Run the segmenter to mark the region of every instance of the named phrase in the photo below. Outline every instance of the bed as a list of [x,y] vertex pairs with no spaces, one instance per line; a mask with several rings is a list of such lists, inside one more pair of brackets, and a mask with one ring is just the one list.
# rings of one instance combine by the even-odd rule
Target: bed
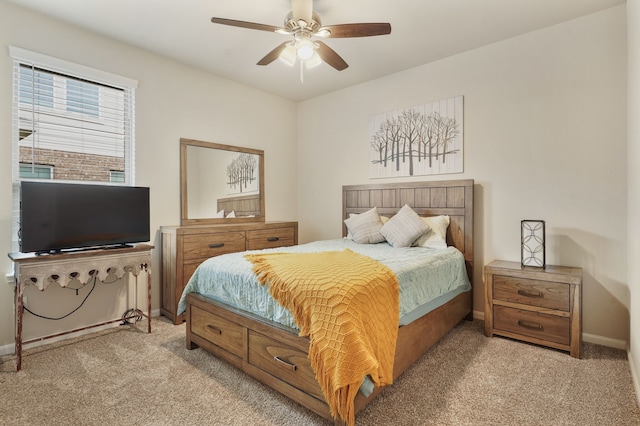
[[[190,281],[181,300],[182,309],[186,310],[186,345],[189,350],[200,347],[229,362],[248,374],[321,416],[342,425],[343,419],[333,417],[317,381],[308,356],[310,345],[309,338],[298,336],[298,329],[288,319],[280,317],[267,319],[222,297],[200,294],[199,285]],[[473,282],[473,179],[344,186],[342,193],[343,203],[342,220],[369,212],[375,207],[380,216],[392,217],[407,205],[421,217],[449,216],[449,223],[446,232],[447,245],[451,247],[440,252],[454,252],[467,284]],[[393,379],[398,377],[443,336],[462,320],[472,318],[472,287],[463,291],[451,291],[439,307],[430,306],[427,314],[413,312],[413,318],[405,319],[397,329],[397,340],[393,362]],[[366,386],[365,382],[353,401],[353,409],[356,414],[386,387]],[[348,248],[358,250],[352,241],[343,238],[344,242],[336,241],[312,244],[310,249],[303,245],[293,251],[324,250],[322,243],[338,248],[345,244]],[[229,257],[229,262],[211,259],[202,265],[203,270],[207,263],[233,263]],[[348,236],[347,227],[343,224],[343,235]],[[197,280],[198,275],[207,276],[204,272],[193,276],[192,280]]]

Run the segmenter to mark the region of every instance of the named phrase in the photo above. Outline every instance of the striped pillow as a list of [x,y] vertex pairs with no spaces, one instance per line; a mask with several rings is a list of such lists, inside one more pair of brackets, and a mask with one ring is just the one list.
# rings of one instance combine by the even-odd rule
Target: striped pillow
[[382,228],[380,232],[393,247],[410,247],[417,239],[430,230],[429,227],[411,207],[405,204]]
[[354,215],[344,221],[350,234],[355,242],[365,244],[378,243],[384,241],[384,238],[380,232],[383,225],[376,207],[375,207],[370,210],[361,214]]

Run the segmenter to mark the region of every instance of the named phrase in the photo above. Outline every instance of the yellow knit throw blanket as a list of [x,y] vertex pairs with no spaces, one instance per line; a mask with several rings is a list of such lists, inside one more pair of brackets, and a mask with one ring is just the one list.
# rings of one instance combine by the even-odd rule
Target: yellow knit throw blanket
[[393,369],[399,318],[399,291],[397,277],[386,265],[347,249],[341,252],[248,254],[244,257],[254,264],[253,268],[261,285],[268,284],[271,295],[284,307],[290,311],[300,329],[299,336],[308,336],[310,340],[309,358],[333,417],[341,419],[351,425],[355,423],[354,400],[365,375],[369,375],[377,387],[391,384],[393,380]]

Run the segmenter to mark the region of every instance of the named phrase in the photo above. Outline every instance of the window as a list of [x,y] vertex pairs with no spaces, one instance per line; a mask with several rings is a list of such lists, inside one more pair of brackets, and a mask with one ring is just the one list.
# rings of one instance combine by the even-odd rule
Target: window
[[21,66],[19,80],[19,102],[25,104],[30,104],[53,108],[53,76],[42,71],[29,68],[25,66]]
[[110,181],[114,183],[118,182],[119,183],[124,183],[125,181],[125,173],[122,171],[111,170],[110,173]]
[[53,173],[53,168],[47,165],[43,165],[27,164],[21,163],[19,167],[19,177],[22,179],[43,179],[48,180],[52,179]]
[[14,61],[13,84],[13,153],[14,247],[17,248],[17,235],[19,227],[19,189],[21,180],[61,180],[71,182],[79,182],[130,185],[135,185],[134,138],[134,98],[137,81],[11,46],[10,54]]
[[66,84],[66,97],[67,111],[80,113],[90,115],[94,117],[99,117],[99,85],[72,79],[67,79]]

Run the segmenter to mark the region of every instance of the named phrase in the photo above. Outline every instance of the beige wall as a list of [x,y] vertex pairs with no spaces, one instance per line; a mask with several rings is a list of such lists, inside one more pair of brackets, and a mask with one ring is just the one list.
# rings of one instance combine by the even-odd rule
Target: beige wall
[[636,391],[636,396],[640,395],[640,295],[640,270],[635,262],[640,258],[640,225],[637,220],[640,216],[640,121],[637,117],[640,117],[640,0],[627,0],[628,47],[628,109],[627,113],[628,121],[628,233],[629,237],[628,252],[628,281],[631,295],[630,344],[630,363]]
[[[194,69],[163,58],[38,15],[0,1],[0,101],[0,190],[0,254],[11,251],[11,84],[12,62],[8,54],[8,46],[12,45],[138,80],[139,86],[136,95],[136,185],[151,187],[151,217],[153,244],[160,246],[158,231],[160,226],[178,224],[180,219],[179,194],[179,138],[184,137],[265,150],[266,214],[267,220],[295,220],[297,216],[295,197],[297,175],[296,162],[296,105],[292,102]],[[25,335],[30,337],[42,335],[52,330],[72,328],[87,323],[96,323],[102,320],[97,312],[110,316],[112,309],[119,317],[123,291],[121,286],[114,286],[110,293],[105,289],[99,298],[90,298],[96,305],[80,311],[62,323],[25,318]],[[4,281],[4,274],[12,272],[12,265],[5,254],[0,259],[0,353],[13,352],[13,285]],[[34,292],[28,296],[28,304],[52,316],[63,314],[80,299],[57,290],[48,290],[43,293]],[[159,289],[160,253],[155,249],[153,263],[153,310],[159,310]],[[116,308],[98,307],[112,302],[117,301]],[[278,167],[268,167],[277,161]]]
[[629,291],[627,287],[626,140],[626,60],[625,7],[621,6],[560,25],[531,33],[301,103],[298,110],[299,214],[301,242],[341,236],[341,185],[368,183],[368,116],[460,95],[464,95],[464,173],[434,177],[448,179],[471,178],[476,182],[475,311],[483,311],[482,265],[494,259],[519,260],[520,219],[544,219],[547,226],[547,263],[580,266],[584,268],[583,325],[589,339],[620,346],[628,340]]

